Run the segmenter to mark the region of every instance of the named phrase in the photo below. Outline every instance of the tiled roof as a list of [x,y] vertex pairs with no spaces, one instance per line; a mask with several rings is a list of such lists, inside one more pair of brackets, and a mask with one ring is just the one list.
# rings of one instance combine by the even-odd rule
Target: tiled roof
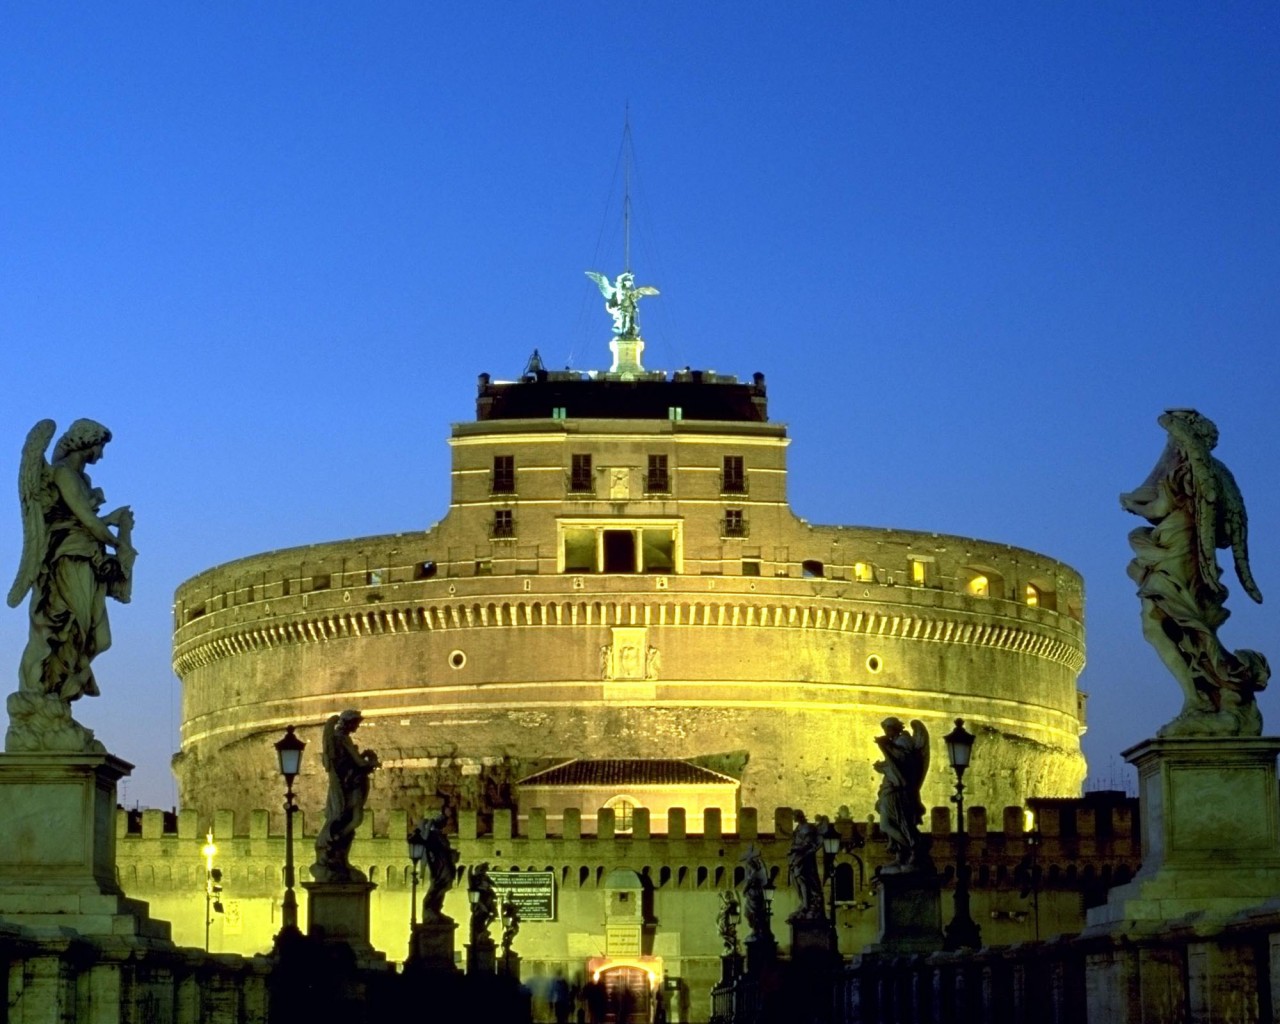
[[516,784],[524,786],[636,786],[669,785],[673,786],[738,784],[738,779],[679,759],[619,759],[595,760],[575,759],[528,776]]

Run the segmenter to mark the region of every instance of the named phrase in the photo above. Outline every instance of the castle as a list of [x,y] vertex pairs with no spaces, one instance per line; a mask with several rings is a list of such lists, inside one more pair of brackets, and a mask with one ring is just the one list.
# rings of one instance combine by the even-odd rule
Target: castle
[[[360,741],[382,755],[370,805],[420,815],[429,809],[529,812],[517,793],[525,779],[554,818],[554,806],[648,808],[657,823],[668,806],[719,808],[727,828],[739,806],[869,810],[875,802],[874,736],[883,717],[920,718],[937,739],[961,715],[982,743],[986,804],[1019,805],[1029,797],[1078,795],[1083,778],[1083,696],[1075,685],[1084,661],[1082,578],[1053,558],[1006,545],[935,533],[808,524],[787,504],[786,426],[769,419],[764,375],[746,383],[708,371],[650,372],[640,366],[638,337],[618,356],[604,372],[549,372],[535,356],[522,378],[502,383],[480,374],[475,420],[452,427],[451,497],[447,516],[427,529],[256,554],[208,570],[179,586],[175,600],[174,665],[183,689],[180,753],[174,758],[182,806],[209,820],[221,808],[243,813],[279,802],[272,744],[289,724],[314,743],[327,716],[350,705],[364,712]],[[303,807],[323,804],[324,772],[314,758],[298,783]],[[655,787],[643,761],[675,759],[688,767]],[[934,772],[923,797],[928,805],[946,803],[949,782]]]

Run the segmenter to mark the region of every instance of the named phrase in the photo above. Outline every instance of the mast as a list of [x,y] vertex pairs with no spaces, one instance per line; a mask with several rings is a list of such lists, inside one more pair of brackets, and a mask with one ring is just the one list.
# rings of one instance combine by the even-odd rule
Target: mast
[[624,272],[631,273],[630,252],[630,223],[631,205],[629,185],[632,155],[631,150],[631,134],[629,120],[629,100],[624,106],[624,127],[623,150],[624,176],[624,198],[623,203],[624,225]]

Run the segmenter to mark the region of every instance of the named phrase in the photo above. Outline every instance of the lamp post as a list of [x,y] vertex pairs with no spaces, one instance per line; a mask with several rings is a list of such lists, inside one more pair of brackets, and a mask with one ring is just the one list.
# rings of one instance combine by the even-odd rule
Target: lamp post
[[222,871],[213,866],[213,861],[218,851],[211,828],[206,835],[206,844],[202,847],[201,852],[205,859],[206,867],[206,879],[205,894],[206,898],[205,919],[205,951],[209,952],[210,940],[210,929],[213,912],[223,913],[222,903],[217,897],[222,891],[221,883]]
[[412,864],[411,887],[411,932],[417,925],[416,909],[416,894],[419,877],[419,866],[426,857],[426,840],[421,830],[421,826],[417,826],[409,832],[407,838],[408,854]]
[[964,807],[964,793],[963,774],[969,766],[975,736],[964,729],[963,719],[956,718],[954,729],[944,737],[950,764],[956,775],[956,791],[950,800],[958,806],[958,826],[956,868],[956,881],[953,918],[944,931],[944,949],[950,951],[966,948],[978,948],[981,944],[980,930],[970,913],[970,899],[967,860],[967,834]]
[[841,848],[842,840],[839,832],[831,821],[825,820],[820,827],[820,835],[824,856],[824,872],[826,880],[830,887],[830,898],[829,911],[830,923],[833,937],[836,933],[837,924],[836,915],[836,895],[835,858]]
[[1039,895],[1040,869],[1038,863],[1038,849],[1041,839],[1041,835],[1038,825],[1038,821],[1034,821],[1032,829],[1024,834],[1028,849],[1029,869],[1029,883],[1033,904],[1034,926],[1034,936],[1036,941],[1040,941],[1040,904]]
[[285,880],[285,893],[282,905],[282,927],[277,937],[277,942],[300,936],[297,921],[297,901],[294,889],[295,881],[293,850],[293,815],[297,812],[296,799],[293,790],[293,783],[300,771],[301,759],[306,743],[296,736],[294,726],[288,726],[284,737],[274,745],[277,752],[279,769],[286,782],[286,790],[284,806],[286,817]]

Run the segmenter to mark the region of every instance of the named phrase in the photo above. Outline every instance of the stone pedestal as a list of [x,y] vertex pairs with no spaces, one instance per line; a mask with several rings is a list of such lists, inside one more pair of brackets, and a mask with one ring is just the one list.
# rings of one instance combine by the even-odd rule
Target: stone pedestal
[[791,933],[791,958],[793,962],[815,962],[824,963],[830,960],[836,955],[835,936],[831,923],[825,918],[800,918],[789,921]]
[[496,972],[496,948],[492,940],[471,943],[466,946],[466,974],[472,975],[492,976]]
[[879,934],[877,942],[866,951],[887,954],[900,954],[922,952],[937,952],[943,948],[941,900],[941,882],[936,874],[930,873],[881,874],[876,877],[879,889]]
[[498,961],[498,974],[518,984],[521,978],[520,955],[513,950],[508,949],[503,952]]
[[721,972],[720,985],[725,986],[731,985],[743,972],[743,955],[736,953],[721,955],[722,968]]
[[81,934],[169,942],[170,924],[149,918],[147,903],[126,898],[116,879],[116,784],[131,772],[132,765],[109,754],[14,753],[0,755],[0,821],[5,837],[0,843],[0,918],[28,927],[52,926],[71,929]]
[[1105,905],[1088,910],[1088,927],[1106,929],[1122,922],[1166,923],[1194,912],[1213,918],[1226,917],[1280,894],[1280,794],[1277,789],[1276,758],[1280,751],[1280,738],[1182,738],[1150,739],[1123,753],[1139,772],[1143,863],[1132,882],[1112,889]]
[[327,945],[341,945],[349,947],[353,951],[360,966],[383,966],[386,962],[386,956],[372,947],[370,940],[370,895],[377,886],[368,881],[336,882],[312,882],[301,883],[308,895],[308,937]]
[[755,974],[770,967],[777,959],[777,947],[776,940],[771,933],[764,935],[753,935],[748,937],[743,944],[746,951],[746,971],[750,974]]
[[407,964],[415,970],[456,971],[455,948],[455,934],[458,926],[456,921],[441,914],[438,918],[415,925],[411,937]]

